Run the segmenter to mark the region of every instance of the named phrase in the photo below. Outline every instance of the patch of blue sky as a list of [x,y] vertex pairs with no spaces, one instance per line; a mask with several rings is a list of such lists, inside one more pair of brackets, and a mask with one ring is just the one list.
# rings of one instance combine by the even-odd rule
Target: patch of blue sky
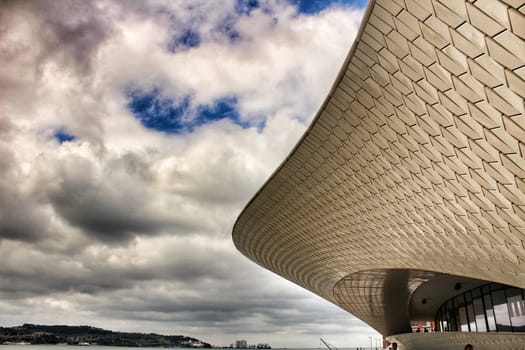
[[368,0],[289,0],[297,6],[300,13],[309,14],[315,14],[333,6],[347,6],[359,8],[363,8],[367,6]]
[[74,135],[73,135],[67,132],[63,129],[59,129],[54,132],[53,137],[61,144],[65,142],[71,142],[77,139],[76,138]]
[[244,128],[250,127],[249,123],[242,121],[240,114],[237,108],[237,99],[234,97],[224,97],[216,100],[210,105],[200,105],[196,107],[195,118],[197,124],[200,125],[214,121],[225,119],[228,119],[241,126]]
[[222,36],[227,38],[230,42],[234,42],[240,39],[241,38],[241,34],[235,29],[235,20],[232,16],[227,18],[215,28],[216,33]]
[[[240,16],[250,16],[253,10],[261,8],[261,4],[260,0],[236,0],[234,7],[234,13],[225,17],[214,29],[214,33],[219,35],[215,37],[227,38],[230,43],[236,42],[242,38],[241,34],[235,27],[237,21]],[[263,6],[262,11],[266,10]]]
[[[368,4],[368,0],[286,0],[297,6],[299,13],[310,14],[315,14],[333,6],[348,6],[360,8],[364,8]],[[254,9],[261,9],[266,12],[268,10],[263,1],[255,0],[237,0],[235,4],[235,11],[240,15],[250,15]]]
[[238,14],[243,15],[250,15],[251,11],[255,9],[259,8],[260,4],[259,0],[237,0],[235,4],[235,10]]
[[216,100],[211,104],[192,106],[191,100],[190,96],[186,96],[176,101],[170,98],[162,97],[158,88],[151,91],[145,92],[138,90],[130,90],[127,95],[128,99],[127,107],[143,126],[149,129],[170,134],[182,134],[191,132],[197,127],[223,119],[227,119],[244,128],[252,126],[249,122],[242,119],[237,107],[237,99],[234,97],[223,97]]
[[190,28],[186,28],[188,29],[183,30],[181,34],[174,36],[172,40],[168,44],[168,51],[173,52],[182,51],[187,49],[200,46],[201,41],[201,37],[198,31]]
[[[236,0],[234,7],[235,12],[228,16],[220,23],[215,28],[211,33],[211,37],[220,38],[226,37],[231,43],[241,39],[242,35],[235,28],[235,24],[239,16],[250,16],[252,12],[257,9],[269,15],[274,16],[273,9],[265,0]],[[284,0],[298,7],[298,14],[303,14],[314,15],[328,8],[335,6],[346,6],[360,8],[365,8],[369,0]],[[167,48],[170,52],[174,53],[197,47],[202,44],[203,39],[199,29],[199,21],[192,24],[186,24],[186,28],[176,30],[177,34],[169,41]],[[177,13],[171,13],[164,9],[159,9],[159,11],[169,17],[175,29],[178,27]],[[277,16],[273,20],[277,22]],[[191,5],[187,8],[191,9]]]
[[185,128],[185,123],[184,119],[190,107],[190,101],[189,97],[184,97],[179,101],[175,101],[171,99],[161,97],[158,89],[154,89],[146,93],[140,90],[132,90],[128,92],[128,102],[127,106],[132,113],[141,123],[145,127],[151,129],[168,133],[181,133]]

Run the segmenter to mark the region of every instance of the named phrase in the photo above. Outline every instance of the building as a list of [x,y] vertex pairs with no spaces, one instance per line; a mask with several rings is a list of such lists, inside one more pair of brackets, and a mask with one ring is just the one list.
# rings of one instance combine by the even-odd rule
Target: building
[[[468,341],[478,349],[525,348],[525,121],[524,108],[525,86],[525,6],[522,0],[383,0],[370,2],[357,37],[329,94],[308,130],[287,158],[243,210],[233,229],[233,240],[238,249],[253,261],[336,304],[367,323],[391,341],[397,341],[402,349],[461,349]],[[434,322],[434,332],[412,333],[411,324]]]
[[247,341],[243,339],[241,340],[236,340],[235,343],[235,348],[242,349],[247,349],[248,347]]

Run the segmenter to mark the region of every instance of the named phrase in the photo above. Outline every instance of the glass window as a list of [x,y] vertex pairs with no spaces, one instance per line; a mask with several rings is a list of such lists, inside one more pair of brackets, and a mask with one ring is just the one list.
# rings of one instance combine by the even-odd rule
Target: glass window
[[481,332],[525,332],[525,289],[520,289],[495,283],[491,283],[465,292],[450,299],[442,304],[435,316],[436,322],[436,328],[442,331]]
[[448,331],[448,325],[446,313],[446,308],[444,304],[439,310],[439,329],[441,332]]
[[467,332],[469,331],[468,326],[467,311],[463,295],[460,295],[455,298],[454,299],[454,303],[458,311],[457,318],[457,324],[459,329],[458,330],[462,332]]
[[485,332],[487,331],[485,315],[483,304],[483,302],[481,298],[477,298],[473,300],[473,304],[475,316],[475,320],[477,331],[481,332]]
[[442,320],[441,325],[441,329],[442,333],[443,331],[447,331],[448,329],[448,324],[447,320]]
[[435,331],[442,331],[443,327],[443,313],[442,308],[440,308],[437,313],[437,316],[435,320]]
[[455,316],[454,308],[452,299],[447,302],[446,308],[447,310],[446,315],[447,313],[448,328],[449,331],[456,331],[458,330],[456,321]]
[[465,306],[460,306],[458,309],[458,313],[460,329],[461,332],[467,332],[469,331],[468,324],[466,308]]
[[495,331],[497,330],[495,321],[494,312],[492,304],[491,295],[489,294],[485,294],[487,295],[484,295],[485,308],[487,320],[488,330],[491,331]]
[[495,291],[504,289],[504,286],[499,284],[493,283],[490,284],[490,289],[491,291]]
[[497,331],[501,331],[510,332],[512,331],[505,295],[504,290],[497,290],[492,292],[492,298],[495,317]]
[[506,290],[507,298],[507,303],[512,326],[514,332],[525,332],[525,301],[523,300],[521,290],[517,288],[510,288]]
[[490,286],[488,285],[486,285],[482,287],[482,290],[483,294],[487,294],[490,293]]
[[466,302],[467,314],[469,327],[469,331],[473,332],[477,330],[475,321],[474,310],[472,301],[472,297],[470,292],[468,292],[464,294]]

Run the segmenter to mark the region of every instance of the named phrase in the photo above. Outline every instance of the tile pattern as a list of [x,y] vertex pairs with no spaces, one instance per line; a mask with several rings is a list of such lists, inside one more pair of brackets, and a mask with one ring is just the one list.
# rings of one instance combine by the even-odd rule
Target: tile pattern
[[410,318],[406,310],[409,310],[410,299],[413,293],[419,286],[440,274],[427,271],[412,271],[404,269],[385,269],[383,270],[375,270],[361,271],[348,275],[337,283],[334,288],[334,296],[339,306],[352,312],[356,316],[368,324],[373,325],[382,334],[399,334],[411,332]]
[[[404,269],[456,274],[525,288],[525,121],[524,108],[525,86],[525,6],[522,0],[378,0],[371,3],[357,39],[330,94],[307,132],[291,154],[246,207],[235,224],[233,238],[238,249],[257,263],[343,307],[366,320],[349,298],[352,293],[334,292],[336,284],[351,274],[370,270]],[[378,330],[386,330],[378,318],[370,324]]]

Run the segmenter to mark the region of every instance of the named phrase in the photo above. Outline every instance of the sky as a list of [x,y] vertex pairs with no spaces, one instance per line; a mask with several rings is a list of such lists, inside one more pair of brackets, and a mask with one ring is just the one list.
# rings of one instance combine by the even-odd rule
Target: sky
[[228,345],[241,338],[251,343],[269,343],[275,347],[319,347],[320,336],[337,347],[366,346],[380,336],[362,322],[332,304],[254,264],[235,249],[231,237],[232,226],[245,205],[296,144],[326,96],[355,37],[366,1],[216,0],[87,1],[73,0],[8,1],[3,1],[0,16],[0,240],[0,326],[13,326],[25,323],[87,325],[116,330],[188,335],[216,345]]

